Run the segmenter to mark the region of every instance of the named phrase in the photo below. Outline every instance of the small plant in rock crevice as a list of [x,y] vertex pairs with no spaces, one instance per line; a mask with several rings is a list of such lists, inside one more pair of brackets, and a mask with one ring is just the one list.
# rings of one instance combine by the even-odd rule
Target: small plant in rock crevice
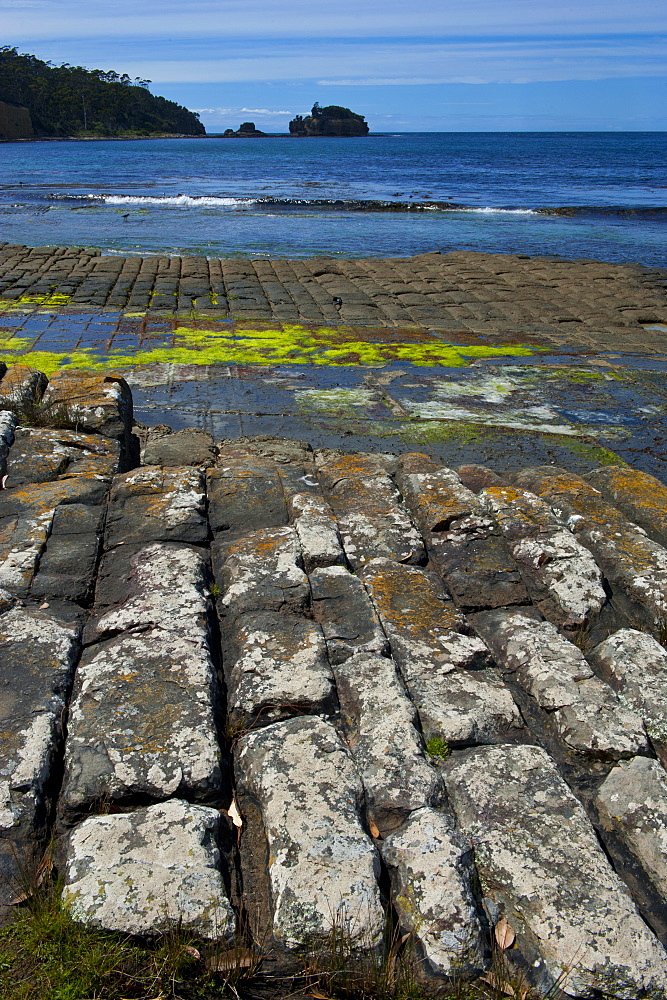
[[436,736],[427,740],[426,745],[426,751],[431,760],[436,763],[444,763],[451,755],[451,748],[444,738]]

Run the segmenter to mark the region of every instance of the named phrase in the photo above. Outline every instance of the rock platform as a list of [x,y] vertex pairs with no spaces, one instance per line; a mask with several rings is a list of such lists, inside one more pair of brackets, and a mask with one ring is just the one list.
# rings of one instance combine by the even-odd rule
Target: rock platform
[[550,464],[513,472],[470,464],[454,469],[421,452],[345,451],[272,436],[215,439],[201,429],[154,427],[133,423],[131,391],[119,375],[69,369],[47,378],[18,367],[4,373],[0,394],[14,408],[0,412],[0,678],[0,860],[4,914],[10,913],[17,865],[39,856],[52,838],[65,901],[77,921],[128,933],[150,936],[179,923],[205,939],[255,944],[266,970],[287,975],[343,929],[352,949],[380,949],[388,918],[413,942],[418,974],[434,988],[455,976],[473,979],[489,968],[493,928],[504,918],[517,936],[505,955],[542,993],[558,985],[576,997],[664,998],[667,994],[667,672],[667,485],[646,473],[613,463],[582,475]]

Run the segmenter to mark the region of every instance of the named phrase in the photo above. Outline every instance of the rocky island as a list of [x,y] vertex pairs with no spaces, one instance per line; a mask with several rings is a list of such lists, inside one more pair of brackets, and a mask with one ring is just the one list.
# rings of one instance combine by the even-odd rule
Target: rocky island
[[353,112],[350,109],[334,105],[321,108],[316,101],[309,116],[304,117],[297,115],[289,124],[290,135],[298,137],[315,136],[325,136],[348,137],[365,136],[369,134],[369,127],[363,116]]

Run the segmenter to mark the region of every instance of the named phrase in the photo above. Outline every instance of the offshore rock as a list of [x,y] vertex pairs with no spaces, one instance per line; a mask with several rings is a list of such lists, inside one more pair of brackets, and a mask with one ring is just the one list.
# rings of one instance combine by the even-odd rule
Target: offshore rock
[[230,939],[235,931],[235,918],[225,892],[216,837],[221,815],[215,810],[176,799],[124,814],[97,816],[86,819],[70,833],[68,840],[63,902],[74,919],[88,925],[133,935],[155,935],[173,929],[182,929],[211,940]]
[[380,846],[382,857],[389,870],[392,886],[392,902],[398,914],[402,933],[413,934],[421,951],[421,974],[441,976],[463,975],[467,978],[480,973],[486,964],[485,943],[471,884],[475,878],[473,852],[469,842],[457,831],[452,817],[445,812],[424,807],[412,813],[403,827],[388,837]]
[[241,840],[245,884],[264,878],[267,846],[270,859],[268,882],[258,908],[269,917],[267,932],[277,945],[290,952],[325,950],[334,926],[357,948],[377,947],[385,924],[378,885],[379,861],[375,848],[362,827],[363,788],[352,759],[331,725],[313,717],[279,722],[241,738],[235,756],[237,786],[243,811],[257,809],[265,832],[266,844]]
[[441,779],[436,769],[426,761],[419,732],[416,727],[417,713],[406,693],[392,660],[372,653],[357,653],[335,667],[336,684],[349,747],[364,783],[368,813],[383,834],[397,827],[409,813],[438,799],[442,787]]
[[461,828],[474,844],[476,863],[488,908],[497,918],[506,917],[517,936],[515,947],[530,970],[530,977],[541,992],[552,988],[556,982],[569,996],[588,997],[595,991],[630,1000],[640,997],[663,998],[667,987],[667,954],[639,915],[627,889],[615,873],[600,846],[583,809],[561,777],[546,752],[535,746],[499,746],[476,749],[455,756],[444,765],[446,785]]

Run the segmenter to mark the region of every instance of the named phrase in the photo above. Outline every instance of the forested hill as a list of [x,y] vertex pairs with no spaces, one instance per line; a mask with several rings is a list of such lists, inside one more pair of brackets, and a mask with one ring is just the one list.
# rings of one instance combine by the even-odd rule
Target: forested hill
[[15,48],[1,47],[0,52],[0,100],[27,108],[30,113],[35,134],[39,136],[109,136],[143,134],[176,133],[190,135],[205,135],[205,129],[196,114],[173,102],[151,94],[147,88],[150,81],[135,79],[112,72],[67,65],[56,66],[28,54],[19,54]]

